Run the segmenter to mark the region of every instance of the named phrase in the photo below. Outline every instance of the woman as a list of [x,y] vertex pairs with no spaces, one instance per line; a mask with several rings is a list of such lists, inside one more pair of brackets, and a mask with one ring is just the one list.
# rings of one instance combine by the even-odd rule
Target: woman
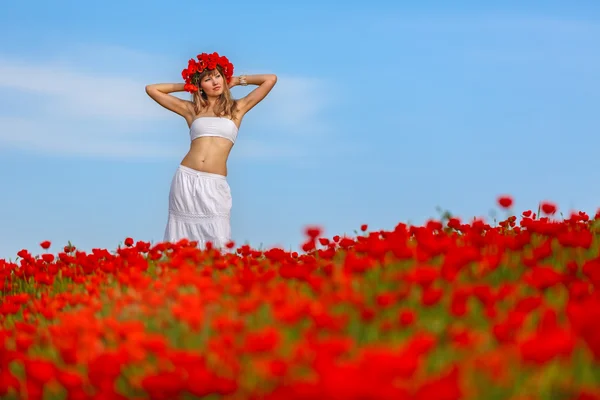
[[[187,68],[181,72],[186,83],[175,83],[153,84],[146,86],[146,93],[159,104],[184,118],[190,129],[190,149],[181,162],[175,173],[170,187],[168,220],[163,241],[175,242],[185,238],[192,241],[197,241],[199,246],[204,247],[209,242],[215,247],[223,249],[231,239],[230,214],[232,203],[230,188],[227,181],[227,160],[236,139],[242,120],[246,113],[266,97],[277,82],[277,75],[270,74],[233,76],[233,66],[226,58],[215,53],[211,54],[203,53],[197,56],[198,61],[191,59]],[[238,100],[232,98],[230,91],[233,86],[250,84],[259,86],[246,96]],[[184,91],[192,92],[192,101],[183,100],[169,93]]]

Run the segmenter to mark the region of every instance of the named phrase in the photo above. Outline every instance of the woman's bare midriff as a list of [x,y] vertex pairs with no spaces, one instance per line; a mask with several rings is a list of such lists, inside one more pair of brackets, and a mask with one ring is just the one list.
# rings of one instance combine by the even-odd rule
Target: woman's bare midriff
[[230,152],[234,144],[227,139],[216,137],[201,137],[192,141],[189,151],[181,162],[181,165],[203,172],[212,173],[227,176],[227,160]]

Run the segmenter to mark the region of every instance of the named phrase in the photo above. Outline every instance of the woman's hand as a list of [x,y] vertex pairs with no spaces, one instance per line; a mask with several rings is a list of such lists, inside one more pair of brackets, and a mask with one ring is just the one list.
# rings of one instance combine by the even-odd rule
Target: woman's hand
[[229,83],[228,84],[229,89],[230,89],[234,87],[239,85],[239,77],[233,75]]

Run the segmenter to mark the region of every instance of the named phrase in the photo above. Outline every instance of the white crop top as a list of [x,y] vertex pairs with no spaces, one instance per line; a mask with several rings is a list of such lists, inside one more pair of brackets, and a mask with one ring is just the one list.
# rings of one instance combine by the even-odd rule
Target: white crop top
[[192,123],[190,127],[190,136],[191,142],[197,138],[210,136],[226,138],[234,143],[237,137],[238,129],[234,122],[231,119],[223,117],[197,117]]

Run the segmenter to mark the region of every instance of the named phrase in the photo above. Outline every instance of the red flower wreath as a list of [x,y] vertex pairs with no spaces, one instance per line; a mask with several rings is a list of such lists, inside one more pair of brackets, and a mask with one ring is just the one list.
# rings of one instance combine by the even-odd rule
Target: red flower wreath
[[206,69],[213,70],[220,66],[227,81],[229,83],[233,75],[234,66],[225,56],[221,56],[216,52],[211,54],[203,53],[197,56],[198,61],[191,59],[189,60],[187,68],[183,69],[182,76],[185,82],[184,89],[185,90],[191,93],[197,92],[199,89],[199,77]]

